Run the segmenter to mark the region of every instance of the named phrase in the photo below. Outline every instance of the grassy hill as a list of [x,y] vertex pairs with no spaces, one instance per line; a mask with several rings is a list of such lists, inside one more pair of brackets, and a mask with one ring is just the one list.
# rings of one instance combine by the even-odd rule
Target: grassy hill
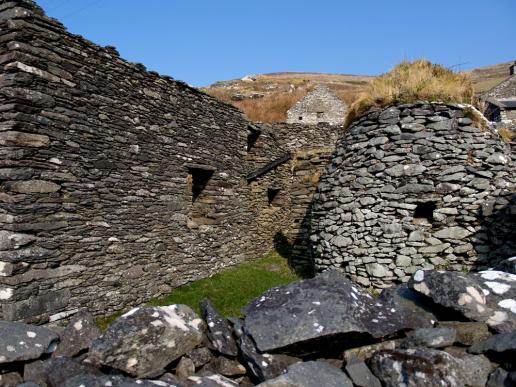
[[[349,105],[358,95],[364,86],[375,77],[364,75],[313,73],[298,72],[277,72],[279,73],[259,74],[238,79],[218,82],[201,89],[223,101],[231,104],[243,111],[250,120],[266,122],[285,121],[287,110],[292,106],[317,84],[324,84],[332,90],[345,102]],[[491,88],[506,78],[509,74],[509,67],[512,62],[505,62],[466,71],[471,80],[477,93],[481,93]]]

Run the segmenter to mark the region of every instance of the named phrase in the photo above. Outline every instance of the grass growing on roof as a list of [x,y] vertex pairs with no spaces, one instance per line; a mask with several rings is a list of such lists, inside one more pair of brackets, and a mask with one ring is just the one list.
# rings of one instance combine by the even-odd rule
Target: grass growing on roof
[[[175,289],[167,296],[152,300],[147,304],[157,306],[175,304],[187,304],[199,314],[198,303],[204,298],[209,298],[221,314],[228,316],[240,316],[240,308],[247,304],[250,300],[272,287],[301,279],[290,268],[286,259],[282,257],[276,252],[270,252],[255,260],[250,261],[225,270],[210,277],[190,283]],[[112,315],[98,319],[97,323],[102,330],[106,329],[108,325],[124,312],[118,312]]]
[[409,103],[417,101],[432,101],[462,103],[472,104],[474,100],[474,90],[472,85],[465,74],[457,73],[442,66],[423,59],[412,61],[404,61],[395,66],[392,70],[374,79],[366,86],[364,91],[350,107],[346,119],[346,126],[369,110],[373,106],[383,107],[400,103]]

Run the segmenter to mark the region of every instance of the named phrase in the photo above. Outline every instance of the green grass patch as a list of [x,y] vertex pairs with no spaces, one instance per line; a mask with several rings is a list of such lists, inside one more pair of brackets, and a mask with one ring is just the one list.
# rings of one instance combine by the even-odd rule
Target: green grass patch
[[[190,283],[175,289],[167,296],[149,301],[149,305],[157,306],[175,304],[187,304],[199,314],[198,302],[205,298],[209,298],[221,314],[228,316],[239,316],[241,307],[270,288],[275,286],[292,282],[301,279],[288,265],[287,259],[283,258],[276,252],[270,252],[259,258],[222,271],[210,277]],[[110,323],[124,312],[118,312],[97,320],[99,327],[105,330]]]

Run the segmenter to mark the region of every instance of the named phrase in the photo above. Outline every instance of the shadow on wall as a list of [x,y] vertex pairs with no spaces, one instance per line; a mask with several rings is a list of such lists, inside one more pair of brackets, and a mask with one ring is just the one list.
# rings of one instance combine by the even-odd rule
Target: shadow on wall
[[503,260],[511,257],[516,256],[516,193],[510,193],[508,195],[489,200],[485,203],[480,214],[481,228],[476,234],[473,239],[474,247],[477,254],[477,262],[475,266],[475,270],[481,270],[495,266]]
[[[299,276],[303,278],[312,278],[315,274],[315,270],[314,261],[310,254],[309,243],[309,234],[299,234],[292,243],[289,239],[283,232],[276,232],[274,239],[274,246],[279,255],[286,259],[290,268]],[[305,215],[304,222],[308,219]]]

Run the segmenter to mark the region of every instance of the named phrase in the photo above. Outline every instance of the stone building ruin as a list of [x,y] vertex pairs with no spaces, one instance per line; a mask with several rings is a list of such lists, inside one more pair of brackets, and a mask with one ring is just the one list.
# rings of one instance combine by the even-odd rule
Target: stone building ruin
[[318,85],[291,108],[287,112],[287,123],[300,123],[309,124],[328,123],[332,125],[342,125],[345,119],[347,107],[345,103],[334,94],[328,87],[322,85]]
[[[419,104],[373,112],[355,123],[334,152],[345,108],[341,104],[327,124],[306,125],[310,120],[279,124],[249,123],[240,111],[181,82],[145,69],[144,65],[125,62],[112,47],[101,47],[67,31],[58,21],[50,18],[31,0],[10,0],[0,3],[0,318],[38,323],[60,320],[86,307],[99,315],[143,303],[189,281],[209,276],[223,268],[257,256],[279,245],[288,247],[292,265],[301,272],[313,269],[309,235],[315,247],[317,268],[339,267],[363,284],[383,287],[390,281],[404,280],[416,267],[449,265],[455,268],[468,267],[492,253],[505,254],[500,243],[487,244],[493,232],[502,241],[506,231],[497,217],[513,214],[513,167],[500,141],[491,132],[476,129],[458,106]],[[476,215],[480,205],[486,220],[479,224]],[[466,232],[469,243],[456,239]],[[446,261],[438,260],[437,252],[445,254]],[[319,193],[312,199],[320,178]]]
[[516,179],[514,154],[494,131],[480,128],[471,118],[471,108],[459,105],[436,103],[415,103],[380,109],[374,109],[351,125],[339,143],[326,172],[319,183],[312,210],[311,233],[316,270],[335,268],[345,272],[361,285],[383,288],[408,279],[419,268],[440,268],[458,271],[484,268],[516,254]]
[[107,313],[166,294],[173,288],[193,280],[209,276],[223,268],[257,256],[271,249],[278,235],[294,239],[303,229],[306,202],[310,200],[315,184],[308,175],[322,169],[336,141],[337,128],[279,124],[275,126],[253,124],[244,119],[241,112],[179,81],[145,70],[144,66],[124,61],[113,48],[98,46],[79,36],[68,33],[58,21],[47,17],[35,3],[29,0],[8,0],[0,4],[0,212],[0,318],[40,323],[66,318],[84,307],[98,313]]
[[483,99],[486,105],[484,113],[487,119],[500,125],[500,126],[509,128],[516,131],[516,62],[510,66],[509,77],[483,95]]

